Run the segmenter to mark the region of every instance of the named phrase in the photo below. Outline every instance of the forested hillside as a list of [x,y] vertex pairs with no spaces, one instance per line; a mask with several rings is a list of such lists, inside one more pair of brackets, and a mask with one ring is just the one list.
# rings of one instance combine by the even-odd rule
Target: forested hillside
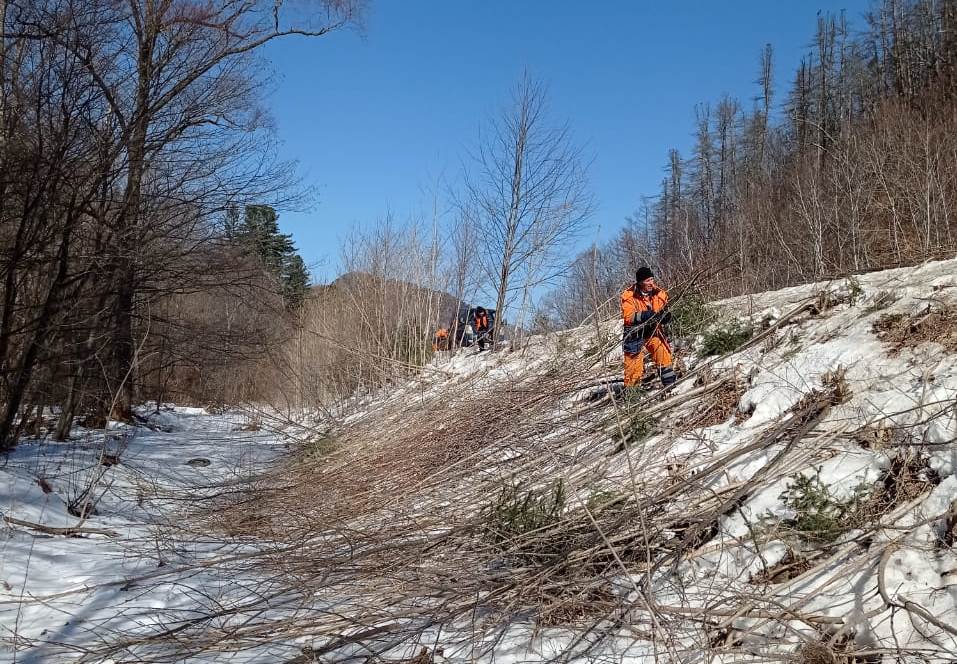
[[[308,277],[290,239],[279,232],[272,208],[290,204],[299,194],[290,165],[275,160],[271,126],[259,93],[265,72],[255,54],[264,44],[293,34],[319,36],[352,23],[359,11],[349,2],[319,2],[308,12],[274,3],[112,2],[61,0],[0,1],[0,256],[0,450],[10,447],[25,428],[55,427],[57,438],[67,438],[74,415],[102,427],[110,417],[130,421],[134,404],[147,399],[192,399],[235,400],[244,396],[231,389],[237,371],[291,334],[282,319],[301,302]],[[58,407],[59,424],[42,421],[50,406]]]
[[673,149],[664,161],[666,173],[658,193],[645,199],[616,239],[579,255],[567,285],[553,299],[561,319],[579,320],[627,281],[633,265],[646,261],[660,266],[670,283],[688,280],[709,294],[725,296],[782,287],[842,274],[896,266],[954,253],[957,241],[953,212],[957,198],[957,114],[957,4],[947,0],[886,0],[875,2],[865,18],[819,14],[815,33],[808,35],[809,48],[787,87],[776,88],[773,77],[774,47],[769,43],[755,60],[755,100],[724,97],[695,107],[694,148],[683,154]]

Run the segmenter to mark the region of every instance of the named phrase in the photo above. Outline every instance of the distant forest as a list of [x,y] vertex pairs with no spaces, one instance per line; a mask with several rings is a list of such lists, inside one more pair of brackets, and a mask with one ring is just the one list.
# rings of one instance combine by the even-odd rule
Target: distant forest
[[798,64],[787,89],[776,90],[772,78],[774,51],[770,43],[755,57],[755,102],[728,97],[695,107],[694,146],[686,155],[672,149],[665,159],[665,175],[656,196],[647,198],[615,240],[581,254],[570,277],[548,307],[565,320],[580,319],[620,288],[635,263],[648,262],[657,267],[667,283],[690,283],[716,297],[777,288],[854,272],[905,265],[957,252],[957,3],[953,0],[885,0],[875,4],[862,23],[852,24],[845,15],[819,15],[807,57]]

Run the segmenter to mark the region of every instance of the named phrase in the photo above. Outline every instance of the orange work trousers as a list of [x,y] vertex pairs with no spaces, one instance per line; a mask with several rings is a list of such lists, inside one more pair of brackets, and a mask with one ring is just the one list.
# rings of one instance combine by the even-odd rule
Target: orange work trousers
[[652,360],[657,366],[659,370],[672,364],[672,355],[667,343],[655,334],[644,343],[643,350],[638,353],[624,353],[624,387],[640,386],[644,371],[644,351],[648,352]]

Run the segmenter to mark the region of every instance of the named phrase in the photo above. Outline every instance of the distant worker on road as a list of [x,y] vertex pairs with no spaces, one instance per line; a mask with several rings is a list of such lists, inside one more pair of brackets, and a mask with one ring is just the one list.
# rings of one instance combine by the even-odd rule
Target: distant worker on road
[[652,269],[642,266],[636,272],[635,284],[621,293],[621,307],[624,326],[623,342],[624,358],[624,388],[632,388],[641,386],[644,369],[644,351],[648,352],[658,369],[659,376],[664,387],[674,384],[677,378],[672,366],[672,354],[664,327],[671,319],[671,314],[667,310],[668,296],[666,291],[656,286]]
[[486,309],[482,307],[478,307],[475,311],[474,318],[476,339],[478,343],[480,350],[485,350],[486,346],[490,343],[490,330],[489,317]]
[[469,347],[474,344],[475,340],[475,336],[474,329],[471,323],[465,323],[463,330],[463,334],[462,338],[461,345],[465,347]]
[[440,327],[435,333],[432,346],[433,351],[444,351],[449,350],[449,331],[444,327]]

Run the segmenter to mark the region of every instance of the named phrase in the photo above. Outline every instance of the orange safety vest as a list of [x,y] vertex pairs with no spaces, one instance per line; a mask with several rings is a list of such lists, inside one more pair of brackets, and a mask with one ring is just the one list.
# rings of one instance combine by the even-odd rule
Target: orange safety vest
[[482,314],[480,315],[476,315],[475,319],[476,329],[477,332],[483,331],[488,329],[489,323],[487,314]]
[[435,334],[436,338],[443,339],[448,337],[448,331],[444,328],[439,328]]

